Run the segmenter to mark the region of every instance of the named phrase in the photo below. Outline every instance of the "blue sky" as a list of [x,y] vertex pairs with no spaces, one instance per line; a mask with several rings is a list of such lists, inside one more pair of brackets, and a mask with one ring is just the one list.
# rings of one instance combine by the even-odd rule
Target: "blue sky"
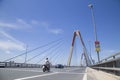
[[[90,48],[89,43],[91,46],[91,53],[93,58],[97,61],[97,58],[96,53],[94,49],[94,32],[93,28],[91,12],[89,8],[88,9],[88,4],[91,3],[94,5],[95,20],[97,28],[98,40],[100,41],[101,45],[100,59],[120,51],[118,50],[120,50],[119,44],[120,45],[119,40],[120,42],[119,34],[120,34],[119,30],[120,30],[120,1],[118,0],[66,0],[0,0],[0,55],[1,53],[0,58],[1,61],[19,54],[23,52],[25,52],[26,47],[24,46],[29,45],[28,50],[32,49],[50,42],[58,39],[62,38],[63,44],[61,48],[59,50],[64,51],[58,53],[63,53],[62,57],[66,57],[63,59],[65,59],[64,64],[66,63],[67,57],[71,44],[72,37],[75,30],[80,30],[82,36],[87,48],[89,53]],[[81,55],[82,51],[81,45],[79,40],[77,37],[76,42],[77,51],[76,55],[79,56]],[[33,56],[40,52],[39,50],[28,55],[28,59]],[[21,57],[16,59],[17,62],[24,62],[24,56]],[[32,61],[35,62],[33,63],[37,62],[39,58]],[[72,63],[76,62],[76,61],[73,56],[73,61]],[[79,59],[78,57],[77,63],[79,63]],[[42,52],[43,48],[41,51]],[[74,55],[75,57],[75,52]],[[58,61],[61,62],[63,61]]]

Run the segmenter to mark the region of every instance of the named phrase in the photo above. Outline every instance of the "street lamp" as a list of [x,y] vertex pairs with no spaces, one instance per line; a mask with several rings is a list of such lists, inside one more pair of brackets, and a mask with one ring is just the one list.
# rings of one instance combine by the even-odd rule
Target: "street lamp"
[[28,45],[26,45],[26,51],[25,58],[25,62],[23,63],[26,63],[27,59],[27,57]]
[[93,6],[94,5],[90,4],[88,6],[91,10],[92,15],[92,19],[94,28],[95,40],[95,46],[98,58],[98,64],[100,61],[99,53],[100,49],[100,43],[97,38],[97,34],[96,27],[95,19],[94,15]]

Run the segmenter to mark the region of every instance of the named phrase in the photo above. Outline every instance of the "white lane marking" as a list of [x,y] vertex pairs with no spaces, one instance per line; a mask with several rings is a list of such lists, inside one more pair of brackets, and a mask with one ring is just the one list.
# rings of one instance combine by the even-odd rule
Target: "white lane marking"
[[86,67],[85,73],[83,77],[83,80],[87,80],[87,69]]
[[83,80],[87,80],[87,73],[85,73],[83,77]]
[[6,68],[3,70],[11,70],[20,71],[24,71],[35,72],[41,72],[43,71],[33,70],[29,70],[17,69],[6,69]]
[[54,72],[56,73],[52,73],[39,75],[27,77],[15,79],[13,80],[24,80],[33,78],[40,77],[44,77],[45,76],[57,74],[59,72]]

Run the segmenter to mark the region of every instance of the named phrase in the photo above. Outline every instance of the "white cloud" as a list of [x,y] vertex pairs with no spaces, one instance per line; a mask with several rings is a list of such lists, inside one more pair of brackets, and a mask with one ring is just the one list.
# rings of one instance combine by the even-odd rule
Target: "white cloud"
[[0,22],[0,27],[3,28],[17,28],[16,24],[3,22]]
[[5,53],[10,54],[11,54],[11,51],[7,50],[6,49]]
[[0,41],[0,48],[3,49],[8,50],[12,50],[16,49],[17,50],[24,50],[24,49],[23,45],[20,44],[15,42],[5,41]]
[[40,26],[40,27],[45,29],[47,31],[54,34],[60,34],[64,31],[61,29],[55,29],[51,27],[52,25],[48,23],[43,21],[31,20],[30,22],[26,22],[25,20],[18,18],[17,18],[15,22],[9,22],[1,21],[0,19],[0,28],[9,29],[28,29],[29,27],[29,29],[35,26]]
[[28,23],[22,19],[17,19],[17,21],[16,25],[23,28],[31,28],[32,26],[32,24],[30,23]]
[[48,29],[50,25],[48,23],[44,22],[40,22],[40,26],[41,25],[47,29],[47,27]]
[[42,27],[47,31],[54,34],[59,34],[63,33],[63,30],[61,29],[54,29],[50,27],[51,25],[49,23],[45,22],[41,22],[34,20],[32,20],[31,23],[35,25],[41,26]]
[[32,20],[31,23],[33,25],[37,25],[46,29],[50,26],[50,24],[46,22],[42,21]]
[[[22,29],[29,28],[35,26],[39,26],[43,27],[46,31],[54,34],[59,34],[63,32],[63,30],[61,29],[56,29],[50,28],[51,25],[49,23],[41,21],[42,22],[35,20],[31,20],[29,23],[22,19],[18,18],[17,18],[15,22],[7,22],[0,20],[0,48],[3,49],[9,50],[13,49],[20,50],[24,50],[24,48],[25,44],[20,41],[16,39],[6,32],[4,31],[7,29]],[[8,51],[7,53],[9,53]]]
[[30,22],[34,25],[39,25],[39,22],[35,20],[33,20]]
[[59,34],[63,32],[63,30],[61,29],[48,29],[48,31],[54,34]]
[[0,39],[0,49],[7,50],[25,50],[25,49],[24,45],[25,47],[24,43],[23,43],[18,40],[14,38],[10,35],[3,31],[0,31],[0,35],[3,35],[1,36],[0,37],[3,39]]
[[20,44],[24,44],[10,35],[3,31],[0,31],[0,35],[1,34],[5,37],[7,38],[5,39],[9,39],[6,41],[12,41]]
[[14,29],[20,29],[31,28],[32,25],[29,23],[28,23],[25,21],[21,19],[15,19],[17,20],[13,22],[1,21],[0,19],[0,28],[2,28],[7,29],[5,28]]

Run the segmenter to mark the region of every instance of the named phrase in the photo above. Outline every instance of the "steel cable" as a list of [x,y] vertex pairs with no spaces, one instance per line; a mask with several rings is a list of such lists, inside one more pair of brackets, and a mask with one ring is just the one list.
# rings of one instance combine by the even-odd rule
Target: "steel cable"
[[26,61],[26,62],[30,61],[35,58],[41,55],[51,49],[55,47],[54,46],[58,45],[59,43],[60,45],[60,42],[56,44],[51,46],[51,47],[45,50],[39,54],[36,55]]
[[[62,39],[58,39],[49,43],[38,47],[28,51],[26,52],[28,53],[32,52],[36,50],[47,46],[56,42],[60,41]],[[25,52],[23,53],[18,55],[8,59],[7,59],[2,62],[5,62],[13,59],[23,55],[27,53]]]

